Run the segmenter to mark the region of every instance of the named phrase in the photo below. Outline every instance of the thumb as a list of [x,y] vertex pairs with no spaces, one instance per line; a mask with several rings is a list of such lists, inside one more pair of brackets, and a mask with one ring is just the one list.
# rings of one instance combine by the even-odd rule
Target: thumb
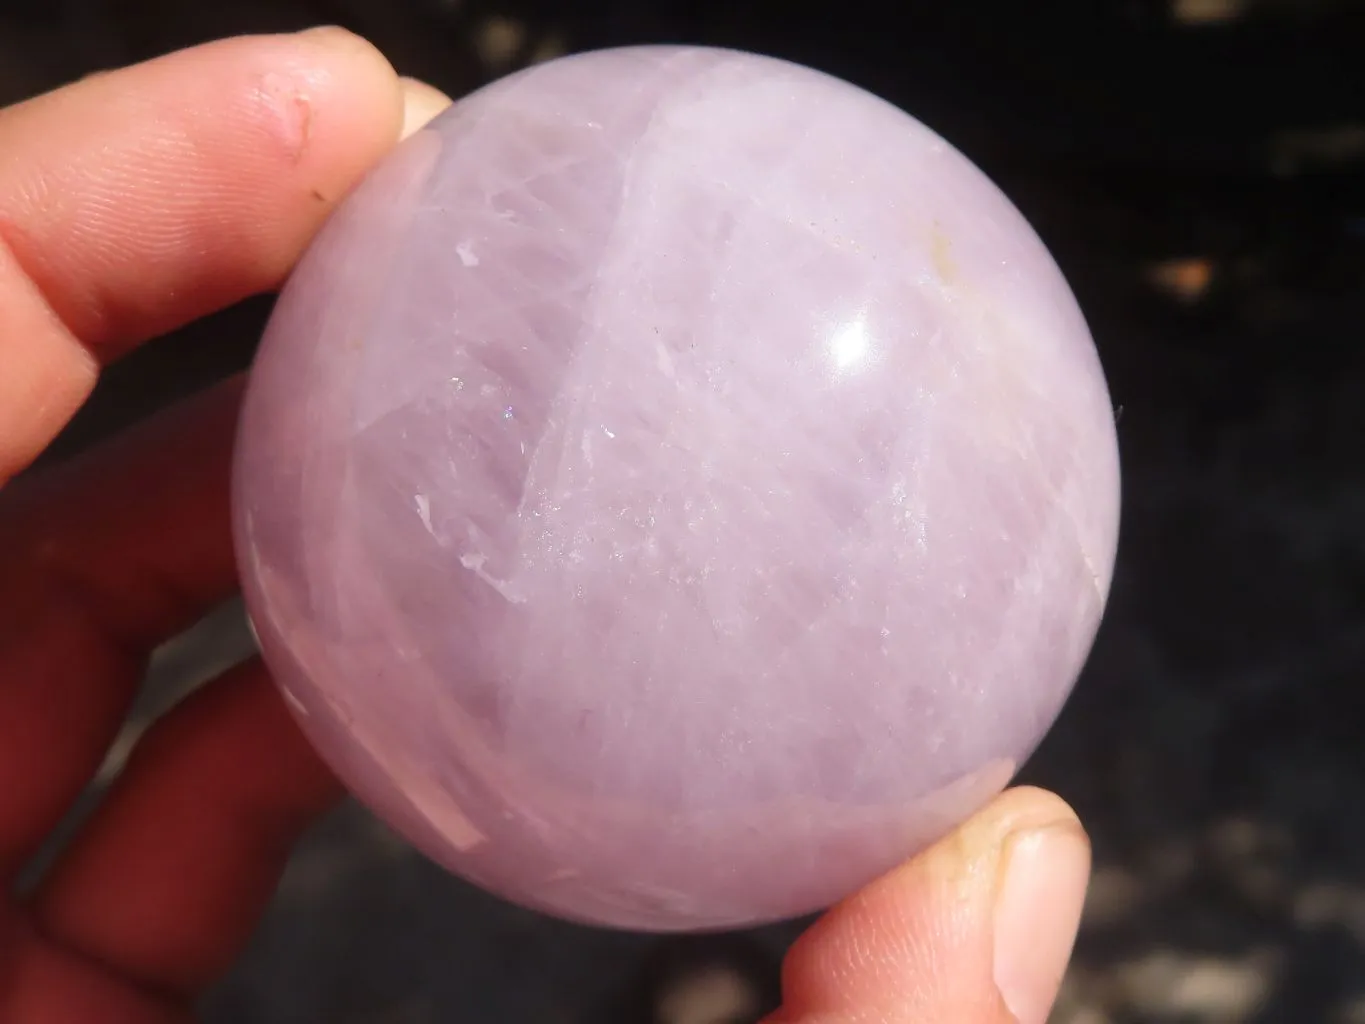
[[784,1006],[769,1024],[1046,1024],[1074,945],[1090,871],[1090,844],[1075,814],[1060,798],[1040,790],[1019,787],[1006,792],[950,836],[828,912],[791,948],[783,969]]

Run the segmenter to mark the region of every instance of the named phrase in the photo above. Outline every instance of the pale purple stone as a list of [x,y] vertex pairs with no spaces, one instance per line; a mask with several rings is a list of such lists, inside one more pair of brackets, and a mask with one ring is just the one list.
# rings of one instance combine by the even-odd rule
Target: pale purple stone
[[1084,320],[1049,254],[1010,202],[957,152],[909,116],[847,84],[751,54],[647,47],[566,58],[505,79],[464,100],[392,155],[330,221],[283,293],[252,376],[236,465],[236,523],[245,591],[265,656],[310,737],[361,799],[437,862],[509,899],[579,921],[658,930],[744,925],[809,912],[840,898],[947,831],[1001,789],[1054,720],[1087,654],[1105,603],[1115,553],[1120,479],[1109,396]]

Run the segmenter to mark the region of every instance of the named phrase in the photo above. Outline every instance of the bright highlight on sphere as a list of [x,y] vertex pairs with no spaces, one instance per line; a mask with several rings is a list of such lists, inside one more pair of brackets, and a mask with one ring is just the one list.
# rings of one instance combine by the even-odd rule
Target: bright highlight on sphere
[[360,799],[438,863],[510,900],[578,921],[663,931],[740,926],[807,913],[844,896],[940,836],[1000,791],[1053,722],[1088,654],[1108,592],[1118,529],[1119,467],[1109,394],[1084,319],[1050,255],[1013,205],[969,162],[916,120],[847,83],[757,55],[692,48],[635,48],[569,57],[508,77],[466,98],[394,152],[327,223],[282,294],[253,370],[242,419],[235,482],[235,521],[245,595],[267,661],[309,737]]

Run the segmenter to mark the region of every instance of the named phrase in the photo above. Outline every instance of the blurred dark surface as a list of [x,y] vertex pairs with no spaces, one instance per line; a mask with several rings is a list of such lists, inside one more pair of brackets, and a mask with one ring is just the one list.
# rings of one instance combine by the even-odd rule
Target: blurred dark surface
[[[807,11],[774,2],[471,0],[285,0],[201,5],[184,0],[0,0],[0,102],[19,98],[77,76],[226,34],[339,22],[372,38],[400,68],[457,95],[508,69],[562,52],[622,43],[684,41],[736,46],[799,60],[868,86],[927,122],[994,175],[1051,245],[1085,308],[1112,381],[1125,467],[1125,533],[1110,614],[1075,698],[1024,776],[1072,800],[1093,831],[1098,869],[1076,961],[1055,1019],[1058,1024],[1361,1024],[1365,1018],[1365,790],[1365,5],[1339,0],[1077,0],[845,3]],[[672,944],[563,926],[499,904],[435,870],[352,806],[323,825],[298,854],[254,950],[205,1007],[211,1024],[639,1021],[721,1024],[726,972],[744,977],[761,1007],[791,927],[709,943]],[[54,454],[74,450],[246,363],[270,303],[259,299],[149,346],[111,371]],[[228,608],[157,660],[144,714],[246,648],[239,616]]]

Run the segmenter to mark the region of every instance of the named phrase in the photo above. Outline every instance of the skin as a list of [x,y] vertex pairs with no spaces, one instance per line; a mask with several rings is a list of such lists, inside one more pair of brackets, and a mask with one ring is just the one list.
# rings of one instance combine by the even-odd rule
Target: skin
[[[87,399],[102,367],[146,340],[250,295],[277,288],[328,212],[391,146],[449,102],[424,84],[401,80],[371,45],[332,28],[301,35],[226,40],[83,81],[0,112],[0,570],[0,878],[0,1024],[158,1024],[191,1020],[194,1001],[231,966],[254,929],[299,834],[344,793],[299,734],[257,660],[233,668],[150,727],[97,812],[33,890],[16,894],[13,880],[96,772],[126,713],[153,649],[231,594],[236,586],[228,520],[228,461],[241,381],[230,380],[54,471],[16,479]],[[783,1023],[1043,1024],[1070,954],[1089,868],[1088,846],[1073,812],[1054,794],[1019,788],[1006,793],[947,839],[827,913],[793,948],[785,963]]]

